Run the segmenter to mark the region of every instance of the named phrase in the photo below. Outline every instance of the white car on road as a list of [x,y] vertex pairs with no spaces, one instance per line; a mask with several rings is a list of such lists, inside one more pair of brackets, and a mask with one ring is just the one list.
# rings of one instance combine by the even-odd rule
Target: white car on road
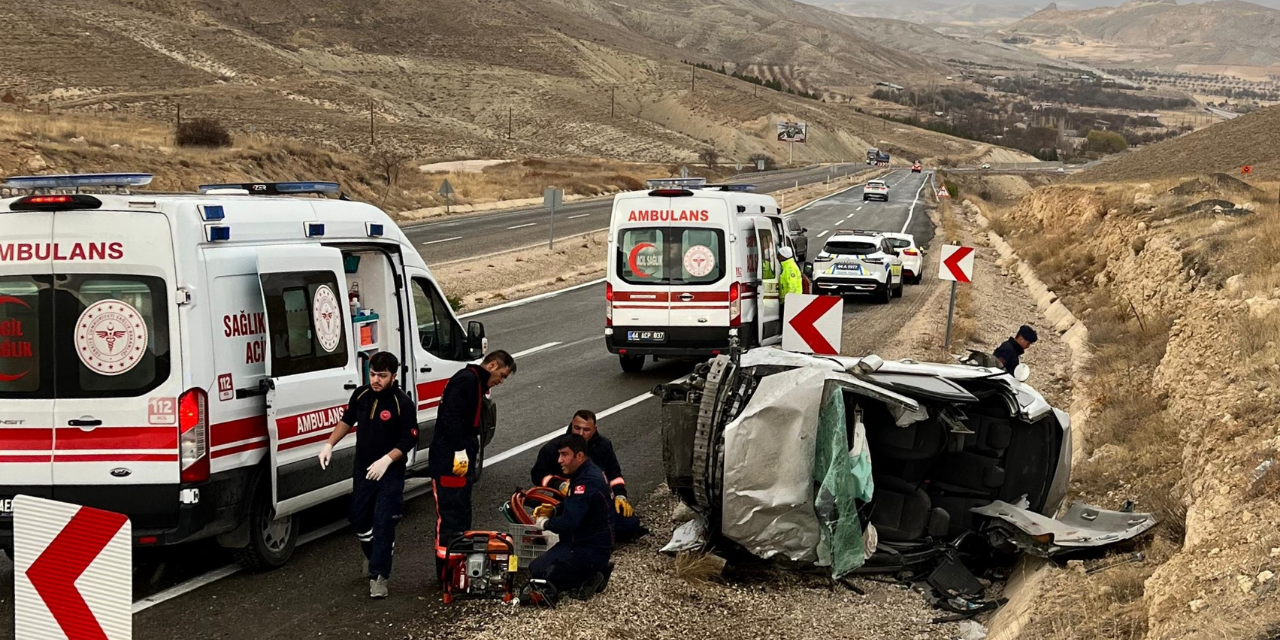
[[891,247],[897,251],[902,263],[903,281],[909,284],[920,284],[923,273],[923,250],[917,246],[913,235],[905,233],[898,233],[886,232],[882,234],[887,238]]
[[870,231],[845,231],[829,236],[822,250],[815,258],[812,268],[812,279],[816,293],[831,293],[839,295],[856,294],[872,294],[879,303],[887,303],[894,297],[901,297],[903,292],[903,271],[902,260],[894,251],[887,237],[880,232]]
[[865,201],[873,198],[877,198],[887,202],[889,198],[889,188],[886,182],[882,180],[870,180],[864,185],[863,200]]

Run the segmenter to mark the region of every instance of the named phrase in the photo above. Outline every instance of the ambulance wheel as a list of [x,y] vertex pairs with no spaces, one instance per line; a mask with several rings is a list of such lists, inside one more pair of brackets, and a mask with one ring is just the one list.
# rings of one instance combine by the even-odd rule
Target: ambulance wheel
[[903,279],[900,278],[898,285],[893,291],[892,297],[897,298],[902,298],[904,291],[904,284]]
[[269,487],[262,487],[255,491],[249,515],[249,543],[246,547],[232,550],[235,560],[242,566],[251,571],[269,571],[283,566],[292,557],[298,538],[298,523],[292,515],[278,519],[274,517],[274,510],[271,503]]
[[619,357],[622,370],[628,373],[637,373],[643,370],[645,360],[645,355],[620,355]]

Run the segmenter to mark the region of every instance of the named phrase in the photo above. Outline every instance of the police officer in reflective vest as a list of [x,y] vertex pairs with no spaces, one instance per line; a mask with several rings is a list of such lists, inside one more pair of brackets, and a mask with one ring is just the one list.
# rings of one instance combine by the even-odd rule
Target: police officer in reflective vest
[[[402,515],[406,457],[415,447],[418,435],[416,406],[412,399],[395,384],[399,364],[396,356],[388,352],[378,352],[370,360],[370,383],[355,390],[341,418],[318,456],[322,469],[327,469],[334,455],[334,448],[354,427],[358,427],[354,450],[353,487],[349,519],[359,541],[365,558],[365,571],[370,581],[370,598],[385,598],[388,594],[387,584],[391,571],[396,526]],[[338,453],[340,459],[350,455],[351,448]]]
[[437,573],[443,583],[448,543],[470,530],[472,523],[472,488],[475,477],[475,464],[481,433],[481,403],[488,390],[499,385],[516,370],[516,362],[506,351],[494,351],[486,356],[479,365],[469,365],[456,373],[447,383],[443,391],[428,457],[428,472],[432,478],[437,516],[435,548]]
[[[640,538],[649,532],[641,523],[628,499],[626,483],[611,441],[597,430],[596,415],[589,410],[584,409],[576,412],[566,431],[583,437],[587,442],[589,459],[604,472],[612,493],[614,510],[613,523],[616,541],[627,542]],[[567,492],[569,482],[562,474],[555,440],[542,446],[531,472],[531,480],[536,485],[558,489],[563,493]]]
[[523,604],[539,604],[548,600],[553,604],[559,594],[573,590],[588,595],[602,591],[607,584],[613,540],[612,528],[613,498],[603,472],[588,456],[588,443],[579,434],[566,434],[558,437],[554,442],[561,471],[569,482],[568,493],[557,514],[551,506],[543,505],[534,510],[536,526],[561,536],[558,543],[531,563],[532,580],[520,597]]

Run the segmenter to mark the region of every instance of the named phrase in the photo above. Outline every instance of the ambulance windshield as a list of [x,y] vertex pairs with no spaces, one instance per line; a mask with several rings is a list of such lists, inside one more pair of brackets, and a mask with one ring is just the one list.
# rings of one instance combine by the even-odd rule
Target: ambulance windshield
[[724,233],[720,230],[707,228],[653,227],[649,228],[631,228],[621,231],[617,240],[616,271],[624,282],[640,285],[707,284],[719,281],[724,275]]

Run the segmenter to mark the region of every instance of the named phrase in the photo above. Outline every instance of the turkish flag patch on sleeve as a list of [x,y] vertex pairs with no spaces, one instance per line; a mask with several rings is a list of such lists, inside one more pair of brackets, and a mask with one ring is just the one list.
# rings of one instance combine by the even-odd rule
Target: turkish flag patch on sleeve
[[573,493],[576,495],[580,495],[584,494],[586,490],[585,485],[578,485],[574,487]]

